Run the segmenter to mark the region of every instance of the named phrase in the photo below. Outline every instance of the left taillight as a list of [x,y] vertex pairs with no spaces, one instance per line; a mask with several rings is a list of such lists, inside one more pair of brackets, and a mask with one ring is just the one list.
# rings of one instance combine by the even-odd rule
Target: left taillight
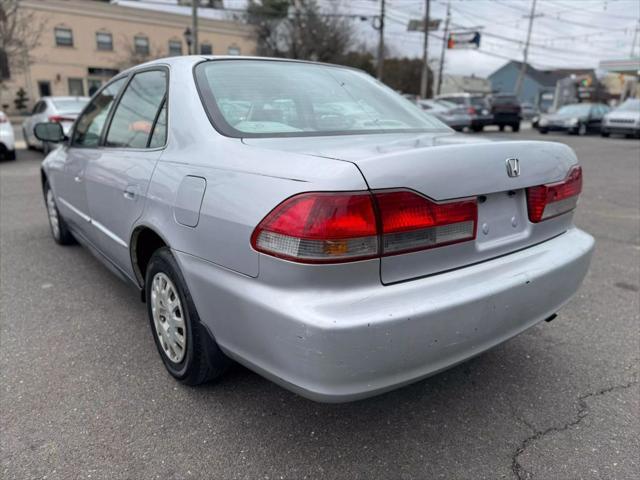
[[441,203],[434,202],[414,192],[406,190],[344,193],[303,193],[287,199],[266,216],[253,232],[251,242],[254,250],[274,256],[304,263],[336,263],[410,252],[474,239],[476,234],[477,206],[475,199],[470,199]]
[[529,219],[533,224],[568,212],[576,208],[579,195],[582,189],[582,170],[580,166],[574,166],[569,172],[565,180],[556,183],[536,186],[527,188],[527,200]]
[[342,193],[321,193],[305,193],[287,199],[266,216],[253,232],[251,242],[254,249],[267,254],[294,261],[309,263],[327,263],[370,258],[378,255],[378,240],[375,214],[371,196],[368,192]]
[[72,122],[75,120],[72,118],[66,117],[58,115],[53,115],[48,117],[49,121],[52,122],[58,123],[63,122]]

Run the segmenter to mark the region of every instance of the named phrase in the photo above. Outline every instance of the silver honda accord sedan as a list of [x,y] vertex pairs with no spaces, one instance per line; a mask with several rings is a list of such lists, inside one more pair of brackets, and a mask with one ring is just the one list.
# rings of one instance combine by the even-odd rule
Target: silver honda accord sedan
[[40,123],[35,130],[40,140],[60,143],[42,162],[42,184],[52,235],[59,245],[80,241],[114,272],[137,287],[146,303],[152,335],[165,367],[178,380],[191,386],[220,377],[233,359],[290,390],[317,401],[338,402],[364,398],[413,382],[473,357],[551,317],[576,293],[589,267],[594,239],[573,225],[573,215],[582,186],[582,171],[572,150],[563,144],[533,141],[494,141],[458,134],[361,71],[332,65],[275,59],[189,56],[155,61],[122,72],[97,93],[77,119],[67,139],[57,123]]

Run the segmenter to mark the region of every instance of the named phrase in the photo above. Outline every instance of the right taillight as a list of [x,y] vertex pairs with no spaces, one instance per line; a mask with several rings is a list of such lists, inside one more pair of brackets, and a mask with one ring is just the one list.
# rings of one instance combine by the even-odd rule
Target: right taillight
[[543,220],[549,219],[570,211],[576,207],[579,195],[582,189],[582,170],[580,166],[574,166],[569,172],[565,180],[556,183],[536,186],[527,188],[527,199],[529,219],[532,223],[537,223]]
[[409,252],[475,239],[477,216],[477,206],[475,198],[439,203],[408,190],[393,190],[373,192],[337,192],[333,193],[315,192],[299,194],[284,201],[262,220],[252,234],[251,243],[254,249],[263,253],[301,263],[335,263]]
[[385,192],[378,192],[374,194],[380,213],[382,229],[382,243],[383,255],[395,254],[435,247],[474,239],[476,234],[477,204],[475,199],[470,199],[441,203],[437,203],[411,191],[403,190]]

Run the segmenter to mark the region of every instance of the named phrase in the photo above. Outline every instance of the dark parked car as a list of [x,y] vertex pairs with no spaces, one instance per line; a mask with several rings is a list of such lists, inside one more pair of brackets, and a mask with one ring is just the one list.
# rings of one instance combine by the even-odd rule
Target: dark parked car
[[466,108],[467,112],[471,118],[471,130],[477,132],[482,131],[485,126],[493,124],[493,118],[490,112],[484,96],[475,94],[463,93],[439,95],[436,100],[444,100]]
[[507,94],[496,94],[488,97],[487,101],[490,108],[490,112],[492,116],[492,124],[498,126],[501,132],[504,130],[505,126],[510,126],[512,131],[516,132],[520,130],[521,114],[521,107],[518,99],[515,95]]
[[595,132],[600,133],[602,121],[605,114],[609,112],[609,108],[606,104],[588,103],[565,105],[556,112],[541,116],[537,127],[540,133],[545,134],[550,131],[565,131],[571,134],[584,135],[591,132]]

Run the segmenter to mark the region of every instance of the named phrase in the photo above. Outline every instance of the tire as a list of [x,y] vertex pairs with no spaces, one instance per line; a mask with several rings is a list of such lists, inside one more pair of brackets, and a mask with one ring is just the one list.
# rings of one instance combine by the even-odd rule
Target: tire
[[516,123],[511,125],[511,128],[513,132],[519,132],[520,128],[520,123]]
[[505,127],[505,125],[502,125],[502,124],[497,127],[499,127],[499,131],[502,131],[500,132],[504,131]]
[[26,146],[28,150],[35,150],[35,147],[29,143],[28,136],[27,137],[26,130],[23,128],[22,127],[23,138],[25,142]]
[[483,131],[483,128],[485,128],[481,125],[473,125],[471,128],[472,131],[475,132],[479,132]]
[[541,128],[540,130],[539,128],[539,133],[543,134],[547,134],[548,132],[548,130],[546,129]]
[[587,126],[584,124],[580,124],[577,129],[576,133],[577,135],[582,136],[586,135],[587,131]]
[[10,150],[6,152],[5,157],[7,160],[11,161],[16,160],[16,153],[15,148],[14,150]]
[[604,131],[605,130],[601,131],[601,136],[606,138],[610,136],[610,132]]
[[[147,268],[145,277],[145,290],[147,302],[147,309],[151,330],[157,349],[168,372],[176,379],[184,384],[194,386],[216,379],[225,373],[231,363],[230,359],[224,355],[207,329],[201,322],[195,306],[178,265],[169,248],[163,247],[153,252]],[[175,302],[176,296],[178,301],[169,312],[166,308],[167,302]],[[167,320],[166,313],[173,313],[174,321]],[[180,346],[179,338],[183,339],[183,347]]]
[[45,182],[43,189],[45,204],[51,233],[54,241],[60,245],[71,245],[75,243],[75,240],[63,218],[58,211],[53,192],[47,182]]

